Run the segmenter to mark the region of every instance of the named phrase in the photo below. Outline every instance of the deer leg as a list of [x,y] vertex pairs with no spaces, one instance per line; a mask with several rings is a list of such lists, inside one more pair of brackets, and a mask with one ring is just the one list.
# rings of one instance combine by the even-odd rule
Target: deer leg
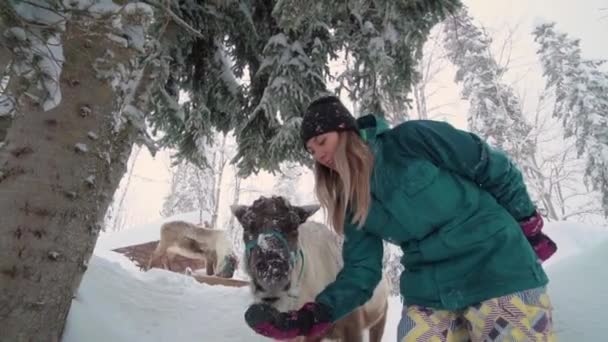
[[146,271],[150,269],[156,261],[155,260],[155,254],[153,253],[149,259],[147,266],[145,268]]
[[381,342],[384,332],[386,323],[388,307],[388,302],[386,302],[384,306],[384,309],[381,317],[369,330],[369,342]]
[[176,255],[177,254],[169,253],[167,254],[166,263],[166,269],[171,270],[169,271],[174,271],[173,263],[175,259]]
[[154,251],[150,257],[146,270],[148,270],[153,267],[159,267],[160,265],[161,258],[163,257],[165,253],[165,249],[163,245],[159,242],[159,243]]
[[362,311],[360,307],[346,317],[343,327],[343,341],[354,342],[363,342]]
[[206,258],[206,274],[210,276],[214,275],[216,270],[215,270],[217,263],[216,257],[214,253],[205,253]]

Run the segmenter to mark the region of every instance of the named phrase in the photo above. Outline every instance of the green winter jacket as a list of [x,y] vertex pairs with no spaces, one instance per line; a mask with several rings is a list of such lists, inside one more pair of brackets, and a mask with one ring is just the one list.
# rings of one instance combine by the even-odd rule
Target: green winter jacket
[[330,284],[317,296],[316,300],[332,308],[333,320],[338,320],[368,300],[381,279],[383,251],[383,240],[400,246],[403,252],[402,262],[404,270],[400,278],[400,292],[405,305],[418,305],[437,309],[458,310],[488,299],[547,284],[548,280],[530,245],[521,230],[517,221],[533,214],[535,208],[528,194],[520,172],[505,154],[492,148],[474,134],[456,129],[447,123],[427,120],[414,120],[403,123],[391,129],[379,118],[369,115],[358,119],[361,134],[374,152],[375,163],[371,179],[372,202],[367,219],[360,230],[353,224],[345,224],[343,250],[344,266],[334,282]]

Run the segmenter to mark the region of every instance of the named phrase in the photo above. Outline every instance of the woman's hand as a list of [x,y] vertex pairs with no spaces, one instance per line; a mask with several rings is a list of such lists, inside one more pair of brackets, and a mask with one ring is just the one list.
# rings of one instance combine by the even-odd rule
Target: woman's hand
[[544,225],[543,217],[536,211],[534,215],[519,222],[521,228],[529,242],[532,246],[539,259],[543,262],[550,258],[557,250],[557,244],[541,231]]
[[537,212],[535,211],[533,215],[519,222],[520,226],[527,237],[531,237],[535,236],[540,233],[544,225],[543,217]]
[[250,327],[259,334],[279,340],[291,339],[300,336],[315,337],[323,335],[331,326],[331,316],[330,309],[326,306],[319,303],[311,302],[304,305],[299,310],[284,312],[280,312],[273,307],[266,304],[257,304],[251,305],[245,313],[245,320]]

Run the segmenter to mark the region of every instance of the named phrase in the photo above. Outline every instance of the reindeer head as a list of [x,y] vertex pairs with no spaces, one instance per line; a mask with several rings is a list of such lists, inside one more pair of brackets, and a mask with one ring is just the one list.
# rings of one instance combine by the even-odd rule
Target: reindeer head
[[232,212],[243,227],[243,238],[245,245],[245,269],[251,278],[253,292],[256,297],[268,303],[273,303],[280,299],[290,288],[292,284],[292,276],[299,250],[298,243],[298,227],[319,209],[319,205],[307,206],[292,206],[285,198],[273,196],[269,198],[261,197],[254,201],[251,206],[237,205],[231,207]]

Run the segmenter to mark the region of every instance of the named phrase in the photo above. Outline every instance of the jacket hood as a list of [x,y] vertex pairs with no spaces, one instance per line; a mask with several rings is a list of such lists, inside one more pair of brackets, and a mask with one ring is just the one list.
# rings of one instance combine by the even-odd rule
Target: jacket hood
[[378,136],[390,129],[388,122],[381,117],[377,115],[372,114],[368,114],[357,119],[357,123],[359,131],[359,134],[363,140],[369,143],[374,143]]

